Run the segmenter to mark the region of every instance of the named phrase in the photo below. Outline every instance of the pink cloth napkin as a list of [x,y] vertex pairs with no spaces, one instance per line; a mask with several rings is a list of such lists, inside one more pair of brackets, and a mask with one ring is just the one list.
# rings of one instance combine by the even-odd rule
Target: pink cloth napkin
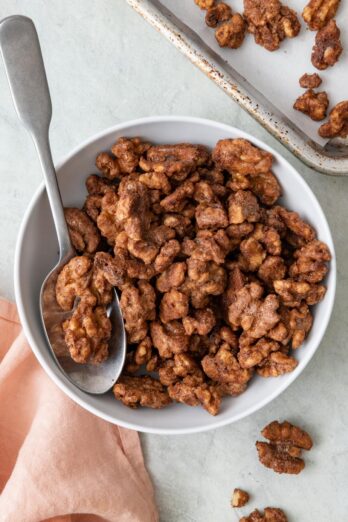
[[48,520],[58,522],[157,522],[158,518],[151,481],[145,468],[139,438],[137,432],[115,426],[104,421],[82,409],[61,392],[46,375],[37,362],[26,341],[20,327],[15,305],[0,299],[0,518],[1,522],[40,522]]

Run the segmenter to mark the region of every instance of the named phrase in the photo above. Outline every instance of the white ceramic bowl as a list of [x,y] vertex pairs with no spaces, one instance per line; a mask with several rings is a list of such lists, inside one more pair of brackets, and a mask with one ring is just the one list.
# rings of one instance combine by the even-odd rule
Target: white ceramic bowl
[[24,331],[37,358],[46,372],[64,392],[81,406],[110,422],[141,431],[166,434],[178,434],[198,432],[211,429],[234,422],[256,411],[270,402],[289,386],[304,369],[318,347],[326,329],[334,303],[336,279],[336,266],[333,242],[327,221],[319,204],[308,185],[290,164],[267,145],[238,129],[208,120],[186,117],[154,117],[133,121],[115,126],[91,138],[76,149],[58,165],[57,170],[63,201],[66,206],[81,206],[86,195],[85,178],[96,171],[94,164],[97,153],[110,148],[119,136],[140,136],[152,142],[162,143],[191,142],[213,147],[219,139],[243,137],[274,154],[274,170],[283,188],[284,196],[281,201],[289,208],[297,211],[316,228],[320,239],[327,243],[333,255],[329,274],[326,281],[328,290],[324,300],[316,306],[314,323],[308,339],[296,353],[299,364],[293,372],[277,378],[264,379],[255,377],[244,394],[236,398],[224,398],[220,414],[214,418],[201,408],[194,408],[174,403],[163,410],[140,408],[136,410],[129,409],[114,399],[111,392],[103,396],[93,396],[80,391],[65,378],[56,365],[48,348],[40,318],[39,303],[39,291],[44,277],[56,263],[58,246],[47,198],[43,186],[39,188],[27,210],[20,231],[16,249],[15,270],[15,285],[16,299]]

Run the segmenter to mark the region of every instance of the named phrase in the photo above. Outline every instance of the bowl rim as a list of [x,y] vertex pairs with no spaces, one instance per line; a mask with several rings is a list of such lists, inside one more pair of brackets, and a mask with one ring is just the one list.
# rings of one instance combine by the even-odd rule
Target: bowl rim
[[38,200],[46,189],[43,181],[35,192],[22,218],[16,242],[14,262],[14,281],[15,299],[22,328],[30,346],[39,363],[51,379],[66,395],[83,408],[110,423],[145,433],[169,435],[178,435],[199,433],[222,427],[238,421],[254,413],[267,405],[287,389],[304,370],[318,349],[328,326],[332,314],[336,291],[337,273],[335,249],[330,227],[320,204],[311,188],[301,175],[282,154],[278,152],[260,139],[241,129],[218,121],[200,117],[164,115],[165,116],[149,116],[125,121],[109,127],[89,137],[75,147],[67,154],[60,159],[55,166],[57,171],[87,146],[113,132],[117,132],[132,126],[155,123],[164,123],[179,122],[206,125],[219,128],[228,132],[232,130],[239,132],[246,138],[274,154],[279,155],[298,180],[307,190],[316,203],[322,220],[326,224],[332,257],[330,271],[332,279],[330,292],[326,297],[325,317],[318,327],[316,334],[317,339],[316,346],[301,367],[297,366],[289,376],[287,381],[279,385],[275,390],[262,400],[234,417],[220,420],[217,415],[215,422],[207,425],[189,428],[149,428],[136,423],[116,419],[112,416],[101,411],[87,402],[65,384],[59,375],[55,373],[44,359],[37,345],[26,318],[25,307],[23,303],[20,281],[20,261],[24,235],[30,215]]

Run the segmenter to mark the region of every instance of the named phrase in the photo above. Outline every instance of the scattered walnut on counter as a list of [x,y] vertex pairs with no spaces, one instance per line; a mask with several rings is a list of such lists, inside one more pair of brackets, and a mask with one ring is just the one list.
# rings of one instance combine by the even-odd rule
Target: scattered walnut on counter
[[311,59],[313,66],[320,70],[323,70],[335,64],[338,60],[343,50],[340,39],[340,31],[336,24],[335,20],[330,20],[327,25],[317,32],[314,45],[312,51]]
[[[201,406],[212,415],[217,415],[224,396],[237,396],[245,391],[253,376],[274,377],[293,370],[297,363],[290,350],[299,348],[310,331],[313,320],[310,307],[324,297],[326,288],[321,282],[327,273],[330,253],[326,245],[317,239],[315,230],[296,213],[276,204],[282,190],[272,170],[273,156],[243,139],[220,140],[211,153],[205,146],[182,143],[175,145],[152,145],[135,138],[120,138],[112,148],[113,156],[106,152],[98,158],[102,176],[90,175],[86,183],[89,194],[84,207],[86,214],[78,209],[67,209],[68,222],[76,245],[83,254],[74,257],[64,266],[57,280],[56,299],[59,306],[72,314],[62,325],[66,343],[72,358],[79,363],[100,363],[107,357],[111,328],[105,309],[112,299],[114,286],[119,291],[127,338],[126,364],[122,375],[114,390],[115,397],[128,406],[162,407],[174,401],[191,406]],[[153,372],[149,378],[144,372]]]
[[259,510],[254,510],[249,516],[240,518],[240,522],[289,522],[285,514],[281,509],[277,508],[269,507],[264,508],[264,514],[261,514]]
[[262,430],[262,435],[270,442],[256,442],[256,446],[258,453],[260,462],[265,466],[279,473],[298,474],[304,469],[305,465],[304,461],[300,458],[302,449],[310,450],[313,444],[311,438],[307,432],[291,424],[287,421],[280,423],[277,421],[273,421]]
[[316,31],[322,29],[331,19],[335,17],[338,7],[340,3],[340,0],[310,0],[303,10],[302,15],[309,28]]
[[245,506],[249,500],[249,494],[245,491],[238,488],[235,488],[233,492],[231,503],[232,507],[237,508]]
[[244,16],[248,25],[248,31],[254,35],[255,42],[270,51],[273,51],[279,48],[281,41],[287,37],[292,38],[296,36],[299,32],[301,27],[295,11],[281,4],[280,0],[244,0]]
[[322,81],[320,77],[317,73],[310,74],[304,73],[306,74],[302,75],[299,81],[300,86],[307,89],[313,89],[318,87],[321,85]]
[[297,99],[293,106],[294,109],[304,113],[308,115],[312,120],[317,121],[323,120],[326,116],[326,112],[329,104],[327,93],[325,91],[321,92],[314,92],[311,88],[302,95]]
[[327,123],[322,124],[318,131],[320,136],[324,138],[329,138],[340,137],[344,138],[348,136],[348,101],[342,101],[335,106],[331,111],[329,115],[329,119]]
[[215,37],[220,47],[227,47],[232,49],[236,49],[240,47],[244,40],[246,29],[246,24],[243,17],[238,13],[234,13],[231,18],[223,23],[216,29],[215,33]]

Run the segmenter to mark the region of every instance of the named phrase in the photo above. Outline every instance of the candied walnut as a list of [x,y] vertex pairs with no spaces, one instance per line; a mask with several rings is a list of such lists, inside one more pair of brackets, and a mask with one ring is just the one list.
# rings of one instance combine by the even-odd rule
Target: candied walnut
[[312,326],[313,318],[308,306],[304,303],[297,308],[287,309],[281,310],[281,316],[289,331],[289,336],[291,340],[291,345],[294,350],[301,346],[308,334]]
[[81,301],[76,308],[70,318],[63,322],[62,326],[64,333],[64,338],[69,350],[72,359],[76,362],[82,364],[89,362],[94,364],[98,364],[106,360],[108,356],[108,342],[111,336],[111,322],[107,316],[105,307],[101,306],[93,307]]
[[161,172],[147,172],[140,175],[138,180],[145,185],[150,189],[158,190],[165,194],[169,194],[171,190],[171,186],[169,181],[165,173]]
[[225,211],[221,203],[202,203],[197,206],[195,215],[198,228],[202,229],[209,228],[222,228],[227,227],[228,223],[228,219]]
[[254,271],[258,270],[264,260],[266,256],[266,252],[262,247],[259,241],[250,236],[248,239],[243,240],[240,244],[240,251],[243,257],[242,264],[250,271]]
[[228,210],[229,220],[230,224],[241,224],[245,222],[255,222],[259,220],[260,216],[260,208],[256,198],[251,191],[247,191],[240,190],[235,193],[230,195],[228,199]]
[[149,362],[152,356],[152,342],[150,337],[145,337],[138,345],[135,351],[134,358],[134,360],[135,364],[140,366],[145,364]]
[[293,38],[299,33],[301,27],[295,11],[281,4],[279,0],[244,0],[244,16],[248,25],[248,31],[254,35],[255,42],[270,51],[278,49],[280,44],[286,37]]
[[129,174],[135,171],[139,163],[140,158],[150,147],[150,145],[141,141],[139,138],[130,138],[121,137],[117,141],[111,148],[112,152],[118,160],[118,163],[121,173],[125,174]]
[[201,9],[206,10],[211,8],[214,6],[215,0],[194,0],[195,2]]
[[317,283],[323,280],[327,273],[328,269],[326,262],[331,261],[331,254],[326,244],[318,240],[314,240],[298,250],[295,251],[293,255],[295,262],[289,267],[289,275],[294,278],[300,281],[306,281],[310,283]]
[[312,30],[317,31],[323,28],[335,15],[341,0],[310,0],[303,10],[302,15],[304,20],[308,26]]
[[156,282],[156,286],[159,291],[163,293],[167,292],[173,288],[177,288],[182,285],[185,279],[186,269],[186,262],[176,262],[171,265],[159,275]]
[[279,299],[273,294],[267,295],[264,300],[261,300],[263,289],[260,284],[252,282],[246,285],[235,293],[228,307],[228,321],[233,329],[237,329],[241,326],[244,331],[247,331],[249,336],[256,339],[264,336],[276,325],[280,318],[277,312],[279,305]]
[[85,301],[92,306],[96,304],[96,297],[90,292],[89,287],[93,263],[91,258],[84,255],[74,257],[64,266],[58,276],[56,286],[56,299],[58,304],[63,310],[67,311],[72,309],[76,297],[84,298]]
[[96,252],[94,259],[94,266],[97,271],[102,273],[103,277],[113,286],[121,287],[125,281],[125,273],[126,269],[125,264],[125,260],[119,258],[113,257],[109,254],[105,252]]
[[161,200],[160,204],[166,212],[180,212],[183,208],[186,203],[187,199],[193,196],[194,192],[194,184],[190,180],[186,180],[173,192],[163,199]]
[[264,245],[268,253],[272,255],[280,255],[282,248],[281,239],[279,234],[277,230],[271,227],[268,227],[260,223],[256,224],[253,232],[252,237]]
[[113,387],[113,392],[116,399],[121,401],[125,405],[132,408],[137,408],[139,405],[142,406],[158,409],[166,406],[172,402],[164,386],[158,381],[148,376],[121,376]]
[[187,260],[188,272],[188,276],[184,283],[180,288],[184,292],[189,294],[191,299],[191,303],[194,308],[205,308],[207,304],[205,297],[209,295],[219,295],[223,293],[226,285],[226,272],[223,267],[218,266],[215,262],[206,262],[190,258]]
[[270,206],[274,204],[278,199],[281,195],[281,188],[279,183],[277,179],[272,172],[269,171],[250,178],[250,187],[252,191],[259,199],[264,205]]
[[243,18],[239,13],[235,13],[229,20],[223,23],[216,29],[215,33],[215,37],[220,47],[227,47],[232,49],[236,49],[240,47],[244,40],[246,29],[246,24]]
[[307,223],[301,219],[298,213],[289,211],[282,207],[276,207],[280,217],[290,231],[292,232],[306,243],[311,241],[315,239],[316,235],[315,231],[312,226]]
[[207,150],[204,146],[184,143],[172,145],[161,145],[153,146],[147,151],[146,158],[142,158],[140,162],[140,167],[145,171],[163,172],[169,177],[173,177],[181,182],[188,174],[209,161],[209,154]]
[[258,277],[263,281],[269,286],[273,289],[273,281],[275,280],[284,279],[286,272],[286,266],[284,260],[279,256],[267,256],[261,265],[258,270]]
[[198,310],[194,312],[194,316],[188,316],[183,318],[183,324],[185,331],[188,335],[198,334],[199,335],[207,335],[212,329],[216,323],[216,319],[213,311],[209,308],[205,310]]
[[128,259],[126,264],[127,276],[132,279],[149,280],[154,277],[156,273],[153,265],[145,265],[142,261],[134,259]]
[[159,252],[159,248],[155,245],[147,241],[140,240],[136,241],[129,239],[127,243],[128,249],[131,254],[136,258],[140,259],[147,265],[151,264],[154,260]]
[[305,73],[300,77],[299,82],[300,86],[303,88],[309,89],[313,89],[318,87],[321,85],[322,81],[319,75],[316,73],[311,74]]
[[321,125],[318,132],[321,137],[326,138],[340,137],[344,138],[348,136],[348,101],[342,101],[335,106],[331,111],[329,115],[329,121]]
[[237,508],[245,506],[249,500],[249,494],[245,491],[238,488],[235,488],[233,492],[231,503],[232,507]]
[[270,353],[275,352],[280,349],[279,343],[263,338],[261,338],[254,344],[251,343],[255,340],[250,338],[250,344],[246,344],[241,347],[238,356],[238,360],[242,368],[251,368],[260,364],[268,357]]
[[108,153],[102,152],[97,156],[96,161],[96,167],[99,169],[103,176],[110,180],[113,180],[120,177],[121,173],[120,167],[116,158],[112,158]]
[[100,242],[100,236],[98,230],[83,210],[76,208],[64,208],[64,214],[68,227],[71,240],[74,247],[78,252],[91,254],[95,252]]
[[155,304],[156,296],[153,287],[146,281],[138,281],[138,287],[128,283],[123,286],[120,300],[120,304],[125,323],[125,327],[128,337],[128,343],[134,343],[139,342],[145,338],[147,334],[147,321],[154,321],[156,314],[156,309]]
[[210,414],[214,416],[218,414],[221,404],[221,394],[217,386],[211,385],[206,383],[197,387],[195,393],[200,403],[203,407]]
[[198,232],[196,237],[193,241],[185,237],[182,246],[182,253],[192,258],[190,259],[196,259],[202,261],[212,261],[217,264],[220,264],[224,263],[225,257],[229,249],[230,243],[228,236],[225,234],[223,230],[216,231],[212,237],[202,236],[201,232]]
[[225,139],[218,141],[212,153],[212,158],[216,165],[221,169],[226,170],[231,174],[237,173],[241,174],[254,176],[259,174],[266,173],[271,169],[273,157],[271,153],[260,149],[251,144],[250,142],[244,139]]
[[156,245],[160,247],[162,246],[170,240],[175,238],[175,231],[169,227],[164,224],[163,225],[153,226],[150,229],[147,235],[148,239],[151,241]]
[[252,223],[244,222],[240,224],[233,224],[228,226],[226,230],[227,235],[231,238],[234,239],[240,239],[251,234],[254,228],[254,226]]
[[223,343],[215,355],[206,355],[201,362],[203,370],[208,377],[214,381],[220,383],[230,383],[245,384],[252,378],[252,371],[241,367],[236,357],[232,353],[231,348],[227,343]]
[[313,66],[320,70],[323,70],[330,66],[333,66],[338,60],[343,50],[340,39],[340,31],[334,20],[331,20],[325,27],[317,32],[312,52],[311,59]]
[[193,231],[193,227],[191,221],[191,219],[183,215],[175,213],[169,213],[164,215],[163,224],[168,227],[174,230],[179,237],[187,236]]
[[174,330],[170,328],[171,324],[164,325],[158,322],[151,322],[150,329],[151,336],[154,347],[159,351],[160,357],[165,358],[171,358],[175,354],[187,351],[189,347],[189,336],[187,336],[181,324],[182,329]]
[[[149,209],[150,204],[149,199],[149,191],[146,186],[141,183],[137,179],[132,176],[126,176],[120,182],[118,191],[119,199],[117,203],[115,214],[116,221],[123,225],[125,231],[130,239],[137,240],[144,239],[150,227],[151,221],[151,213]],[[99,218],[98,223],[99,226]]]
[[156,272],[160,273],[167,269],[173,262],[175,258],[180,252],[181,248],[180,247],[180,243],[176,240],[173,239],[164,244],[161,249],[154,262],[154,268]]
[[102,207],[102,198],[103,196],[99,194],[89,194],[86,199],[84,204],[83,209],[92,221],[96,223]]
[[189,308],[189,303],[188,296],[174,288],[164,294],[161,301],[160,306],[160,318],[163,323],[167,323],[174,320],[183,318],[187,316]]
[[315,284],[311,284],[304,281],[295,281],[291,279],[286,279],[284,280],[275,280],[273,284],[276,292],[280,297],[285,306],[292,307],[296,307],[300,306],[301,302],[304,301],[309,305],[317,304],[325,295],[326,289],[323,285]]
[[116,186],[109,180],[101,177],[97,175],[90,175],[86,180],[86,187],[89,194],[104,195],[108,192],[115,192]]
[[264,514],[262,515],[259,510],[255,509],[249,516],[240,518],[240,522],[289,522],[285,514],[282,510],[278,508],[266,507],[264,510]]
[[276,377],[288,373],[292,372],[296,367],[298,363],[295,359],[279,351],[271,353],[262,363],[262,366],[258,367],[257,372],[259,375],[265,378],[272,377]]
[[205,22],[207,26],[214,28],[220,23],[229,20],[232,16],[232,11],[229,5],[223,2],[222,2],[208,9],[205,18]]
[[308,89],[304,94],[297,98],[296,102],[294,103],[293,108],[308,115],[312,120],[317,121],[323,120],[326,116],[326,112],[329,104],[327,93],[325,91],[321,92],[315,92],[311,89]]
[[108,243],[113,246],[115,242],[116,237],[121,230],[121,226],[117,219],[116,214],[117,209],[118,197],[116,193],[108,191],[103,197],[101,201],[101,210],[97,218],[97,226],[102,235],[106,238]]
[[197,386],[187,383],[184,378],[184,382],[177,382],[168,386],[168,393],[171,398],[176,401],[191,406],[197,406],[200,404],[212,415],[216,415],[220,409],[221,399],[221,395],[216,386],[206,384],[201,384]]
[[280,423],[277,421],[273,421],[264,428],[261,433],[265,438],[272,442],[278,443],[281,442],[288,442],[295,446],[306,450],[310,450],[312,448],[313,444],[312,440],[309,434],[305,431],[298,427],[293,425],[287,421]]

